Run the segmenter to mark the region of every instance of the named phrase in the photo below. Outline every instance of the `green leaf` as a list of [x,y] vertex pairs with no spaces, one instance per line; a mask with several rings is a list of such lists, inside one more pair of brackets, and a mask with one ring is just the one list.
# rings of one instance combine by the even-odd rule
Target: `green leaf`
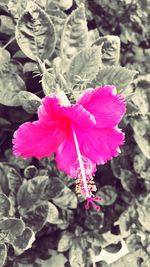
[[142,247],[141,240],[141,238],[139,234],[134,234],[134,233],[130,235],[129,235],[126,240],[126,244],[130,252],[132,252],[136,251]]
[[122,246],[120,240],[119,242],[115,244],[111,244],[105,247],[105,250],[110,253],[115,253],[119,252]]
[[38,108],[41,104],[41,99],[37,96],[34,94],[30,92],[28,92],[23,91],[19,93],[20,102],[22,106],[25,111],[32,114],[36,113]]
[[0,163],[0,191],[7,195],[9,194],[9,189],[8,180],[5,172],[5,168],[4,164]]
[[29,1],[27,4],[27,6],[25,11],[22,15],[18,21],[16,29],[16,39],[21,49],[26,55],[28,57],[35,61],[38,56],[41,60],[44,59],[50,58],[54,50],[56,42],[56,38],[55,29],[53,24],[51,20],[44,10],[41,9],[35,2]]
[[120,216],[118,221],[120,230],[122,236],[125,237],[129,236],[130,232],[131,226],[136,220],[137,222],[136,210],[134,206],[131,206],[123,212]]
[[133,192],[137,182],[137,178],[136,178],[135,174],[134,174],[130,171],[125,169],[121,169],[121,183],[123,188],[128,192]]
[[31,163],[32,159],[32,158],[27,159],[25,160],[21,157],[16,158],[16,156],[12,153],[12,149],[8,149],[6,150],[5,151],[5,156],[6,158],[11,164],[15,165],[21,169],[23,169],[29,165]]
[[9,188],[11,191],[12,192],[16,194],[16,193],[22,184],[23,179],[20,174],[15,168],[11,167],[8,169],[7,176],[8,180]]
[[55,177],[50,179],[49,180],[49,181],[45,189],[45,194],[48,200],[49,198],[49,200],[52,199],[56,197],[59,197],[63,191],[65,187],[65,185],[59,178]]
[[7,248],[5,244],[0,244],[0,267],[3,267],[7,258]]
[[58,55],[60,52],[60,48],[61,38],[62,32],[64,28],[65,22],[67,17],[65,13],[58,9],[54,10],[55,9],[51,9],[49,13],[50,13],[50,17],[52,21],[55,26],[56,33],[57,37],[56,47],[55,50]]
[[102,187],[101,187],[99,191],[98,190],[97,195],[101,197],[103,199],[100,201],[100,205],[104,206],[108,206],[113,204],[116,200],[117,196],[116,188],[110,185],[106,185]]
[[145,230],[149,232],[150,230],[150,221],[148,219],[150,215],[150,208],[149,206],[145,206],[138,204],[137,213],[138,211],[138,220],[145,229]]
[[0,222],[0,228],[3,232],[4,231],[8,232],[10,236],[20,236],[23,232],[25,228],[25,224],[24,223],[21,219],[13,218],[8,218],[10,219],[6,219]]
[[64,252],[68,250],[69,250],[70,246],[71,248],[73,238],[73,234],[67,231],[63,231],[63,232],[59,240],[58,245],[58,252]]
[[0,32],[3,33],[7,33],[7,35],[14,35],[15,27],[13,19],[9,16],[3,15],[1,15],[0,18]]
[[0,71],[4,71],[2,70],[5,69],[6,65],[10,60],[11,56],[8,50],[1,48],[0,49],[0,60],[1,64],[0,67]]
[[37,203],[43,195],[44,191],[45,188],[48,182],[48,176],[38,176],[36,177],[35,177],[30,180],[24,180],[21,187],[19,189],[17,196],[18,206],[19,204],[20,208],[24,208],[28,209],[33,205]]
[[28,227],[29,227],[35,232],[40,231],[46,223],[47,222],[47,218],[50,217],[49,212],[49,207],[48,203],[42,203],[38,205],[37,205],[29,210],[23,215],[23,219]]
[[27,166],[24,170],[24,174],[25,178],[29,178],[30,179],[38,175],[38,171],[37,167],[33,165],[31,165]]
[[48,202],[47,206],[48,204],[48,209],[47,222],[51,223],[52,224],[57,224],[59,219],[59,215],[58,210],[55,205],[50,202]]
[[69,252],[69,262],[71,266],[72,267],[86,266],[85,265],[85,254],[80,245],[78,244],[80,243],[75,242],[74,243],[70,249]]
[[5,194],[1,193],[0,194],[0,218],[4,216],[4,217],[8,217],[9,216],[9,212],[11,204],[8,198]]
[[57,87],[54,75],[48,72],[49,71],[44,71],[43,75],[42,76],[42,85],[43,91],[45,95],[50,95],[55,92]]
[[104,213],[100,212],[99,213],[97,212],[92,212],[89,214],[87,214],[87,216],[85,220],[84,224],[87,229],[93,230],[98,229],[102,227],[104,223]]
[[67,262],[67,259],[63,254],[59,253],[58,254],[54,253],[56,254],[52,255],[50,259],[44,260],[40,260],[36,261],[41,265],[39,266],[46,267],[57,267],[55,266],[61,267],[65,267],[65,263]]
[[18,255],[22,254],[24,251],[30,248],[31,248],[32,245],[35,240],[35,235],[31,228],[26,227],[24,231],[23,230],[22,235],[18,236],[17,236],[13,239],[11,243],[13,246],[15,250],[15,251],[17,254]]
[[132,82],[134,77],[137,73],[137,71],[130,70],[124,67],[118,66],[114,66],[110,67],[105,67],[99,70],[99,71],[94,82],[92,84],[93,87],[107,85],[115,85],[118,90],[121,91],[127,88],[131,82]]
[[72,84],[75,84],[77,76],[80,77],[81,80],[87,79],[88,81],[93,80],[96,76],[99,70],[101,63],[101,47],[96,46],[92,46],[94,47],[87,48],[77,53],[71,60],[68,67],[67,73],[67,77],[68,81]]
[[62,58],[70,58],[78,52],[83,49],[87,47],[88,43],[88,32],[84,5],[81,5],[81,6],[72,12],[68,17],[65,24],[61,39],[61,54]]
[[108,35],[109,36],[99,37],[98,41],[97,39],[94,44],[99,45],[103,44],[102,47],[102,61],[104,65],[119,65],[120,53],[120,38],[118,36]]
[[71,208],[72,209],[76,209],[77,207],[77,198],[74,192],[70,190],[66,185],[61,192],[57,197],[53,198],[53,201],[57,206],[62,208],[63,209]]
[[11,106],[20,106],[20,101],[18,93],[22,90],[26,90],[25,84],[23,80],[21,79],[19,75],[12,73],[8,72],[2,73],[0,73],[0,103],[4,105]]

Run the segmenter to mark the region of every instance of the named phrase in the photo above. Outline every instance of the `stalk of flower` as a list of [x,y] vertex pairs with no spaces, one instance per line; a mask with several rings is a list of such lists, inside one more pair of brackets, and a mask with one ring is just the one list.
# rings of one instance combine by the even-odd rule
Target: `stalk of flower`
[[124,133],[118,128],[118,124],[126,111],[124,99],[121,95],[117,95],[115,86],[106,86],[93,89],[88,89],[83,92],[75,104],[71,104],[65,94],[58,90],[57,95],[52,97],[47,96],[42,100],[42,104],[38,110],[38,120],[33,122],[27,122],[21,125],[18,130],[14,133],[13,146],[14,155],[26,158],[33,156],[37,158],[41,158],[46,156],[50,157],[53,153],[57,153],[55,158],[58,169],[62,170],[76,180],[76,192],[84,196],[86,200],[86,205],[84,206],[88,209],[91,204],[97,211],[100,208],[93,202],[101,199],[92,194],[97,190],[93,180],[93,176],[96,171],[96,164],[103,164],[119,154],[119,146],[123,145],[124,141]]

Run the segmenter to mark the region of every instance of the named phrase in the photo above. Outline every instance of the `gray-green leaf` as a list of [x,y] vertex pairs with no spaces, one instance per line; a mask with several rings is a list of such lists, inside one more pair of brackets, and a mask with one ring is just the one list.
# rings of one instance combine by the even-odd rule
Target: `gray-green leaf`
[[49,208],[48,203],[42,203],[40,204],[35,206],[29,210],[24,214],[23,218],[27,226],[28,226],[35,232],[40,231],[46,223],[49,215]]
[[108,66],[110,67],[105,67],[99,70],[99,71],[94,82],[92,84],[93,87],[107,85],[115,85],[118,90],[121,91],[127,88],[131,82],[132,82],[134,77],[137,73],[137,71],[130,70],[124,67],[118,66]]
[[5,263],[7,256],[7,248],[5,244],[0,244],[0,267],[3,267]]
[[63,232],[59,240],[58,245],[58,251],[60,252],[64,252],[66,251],[71,247],[73,238],[73,234],[67,231],[63,231]]
[[20,101],[18,93],[23,90],[26,90],[25,84],[24,82],[19,75],[12,73],[8,72],[4,72],[0,74],[0,103],[4,105],[11,106],[20,106]]
[[18,204],[21,208],[25,208],[27,209],[31,207],[33,205],[41,199],[39,198],[43,196],[43,194],[44,190],[48,182],[48,177],[46,176],[39,176],[35,177],[30,180],[24,180],[21,187],[20,188],[18,192],[17,197]]
[[54,50],[56,43],[56,38],[55,29],[53,24],[51,20],[44,10],[41,9],[35,2],[29,1],[27,4],[27,8],[18,21],[16,29],[16,39],[21,49],[26,55],[28,57],[36,61],[36,57],[39,57],[41,59],[45,59],[50,58],[50,57]]
[[19,93],[20,102],[22,106],[25,111],[32,114],[37,112],[38,107],[41,105],[41,99],[37,96],[34,94],[30,92],[27,92],[23,91]]
[[5,194],[1,193],[0,194],[0,218],[4,216],[7,217],[9,216],[9,212],[10,208],[11,205],[9,200],[7,196]]
[[5,231],[10,232],[8,233],[12,236],[17,236],[21,235],[25,228],[25,224],[24,223],[21,219],[13,218],[10,218],[6,219],[0,222],[0,229],[3,231]]
[[81,6],[72,12],[68,17],[65,24],[61,39],[61,54],[63,58],[70,58],[83,48],[87,47],[88,41],[87,43],[88,37],[88,32],[84,5],[81,5]]
[[102,61],[104,65],[119,65],[120,53],[120,38],[117,36],[111,35],[107,35],[109,36],[99,37],[99,39],[94,42],[94,44],[99,45],[103,44],[102,49]]
[[94,79],[96,76],[99,70],[101,63],[101,47],[99,46],[92,46],[94,47],[87,48],[77,53],[71,60],[68,67],[67,73],[67,77],[68,81],[72,84],[75,84],[76,82],[76,78],[79,77],[84,80],[85,79],[89,81]]
[[26,227],[22,234],[23,235],[17,236],[11,241],[13,242],[11,242],[15,250],[15,251],[17,254],[18,255],[22,253],[26,250],[30,248],[31,248],[32,244],[35,240],[35,235],[31,228]]
[[101,197],[103,199],[100,201],[100,205],[105,206],[112,205],[115,201],[117,197],[117,193],[115,187],[114,187],[110,185],[106,185],[102,187],[101,187],[99,191],[98,190],[97,195]]

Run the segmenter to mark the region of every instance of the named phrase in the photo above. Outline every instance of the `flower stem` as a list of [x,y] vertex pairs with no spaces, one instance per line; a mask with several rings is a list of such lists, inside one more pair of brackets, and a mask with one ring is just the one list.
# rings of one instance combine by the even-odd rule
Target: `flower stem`
[[13,37],[1,48],[4,49],[11,43],[15,40],[15,37]]
[[86,195],[86,198],[89,198],[90,197],[89,190],[88,191],[86,176],[84,166],[82,159],[80,150],[76,135],[75,131],[74,130],[73,128],[73,134],[75,145],[78,158],[81,172],[83,181],[83,183]]

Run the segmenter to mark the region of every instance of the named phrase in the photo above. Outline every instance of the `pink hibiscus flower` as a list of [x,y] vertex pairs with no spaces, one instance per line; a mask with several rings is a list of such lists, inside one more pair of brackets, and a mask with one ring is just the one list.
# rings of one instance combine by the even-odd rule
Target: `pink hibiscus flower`
[[116,94],[116,90],[114,86],[106,86],[94,89],[88,89],[83,92],[79,98],[76,104],[64,103],[61,98],[47,96],[42,100],[42,104],[38,110],[38,120],[34,122],[27,122],[21,125],[14,134],[13,145],[14,155],[26,158],[33,156],[37,158],[41,158],[46,156],[50,157],[55,151],[57,167],[72,177],[76,179],[76,191],[79,193],[84,195],[87,201],[86,208],[89,208],[89,202],[98,210],[100,208],[92,201],[101,199],[93,196],[92,191],[96,190],[93,180],[93,175],[96,170],[96,164],[103,164],[119,154],[119,146],[124,143],[124,134],[117,126],[126,111],[124,100],[122,96]]

